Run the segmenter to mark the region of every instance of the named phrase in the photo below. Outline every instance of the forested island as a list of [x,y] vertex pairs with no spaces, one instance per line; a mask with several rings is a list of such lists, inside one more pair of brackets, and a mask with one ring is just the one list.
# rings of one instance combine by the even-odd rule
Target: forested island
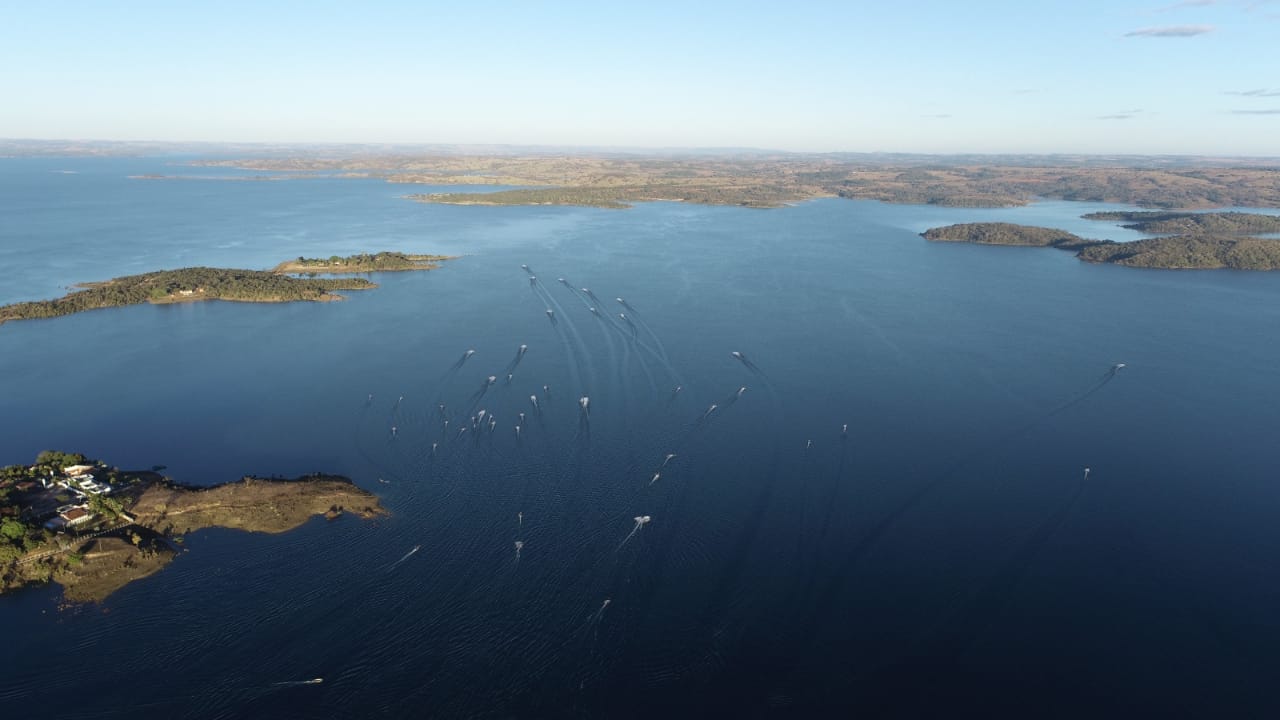
[[406,197],[421,202],[478,205],[579,205],[622,209],[635,202],[657,200],[767,208],[824,196],[958,207],[997,207],[1025,205],[1040,199],[1124,203],[1163,209],[1202,209],[1227,206],[1280,207],[1280,164],[1273,159],[1172,158],[1125,156],[924,156],[834,153],[813,154],[758,151],[658,154],[591,152],[469,154],[438,152],[427,154],[350,155],[345,157],[288,157],[199,161],[199,165],[301,173],[330,172],[353,173],[403,184],[514,186],[518,188],[484,192],[443,192],[410,194]]
[[[921,234],[926,240],[1019,246],[1050,247],[1075,251],[1077,257],[1084,261],[1154,269],[1207,269],[1280,270],[1280,240],[1260,238],[1222,233],[1202,233],[1152,238],[1129,242],[1117,242],[1109,240],[1090,240],[1056,229],[1004,223],[967,223],[929,229]],[[1107,217],[1093,219],[1124,219]]]
[[1084,239],[1074,234],[1056,229],[999,222],[967,223],[929,229],[921,235],[928,240],[938,242],[960,242],[995,245],[1043,247],[1054,247],[1073,249],[1097,242]]
[[80,289],[54,300],[24,302],[0,306],[0,324],[14,320],[58,317],[89,310],[146,303],[159,304],[213,300],[265,303],[304,301],[323,302],[343,299],[336,291],[373,289],[378,285],[363,277],[317,278],[319,274],[338,274],[435,269],[444,256],[381,252],[323,259],[298,258],[281,264],[269,271],[196,267],[159,271],[116,278],[105,282],[83,283]]
[[158,470],[124,471],[74,453],[45,451],[32,464],[0,467],[0,593],[53,581],[63,587],[66,602],[99,601],[131,581],[152,574],[169,563],[182,548],[186,534],[209,526],[275,533],[293,529],[317,514],[333,519],[348,511],[366,519],[385,514],[376,497],[343,477],[317,474],[289,480],[246,477],[238,481],[210,487],[183,486],[159,474]]
[[335,274],[429,270],[438,268],[440,263],[453,258],[449,256],[422,254],[411,254],[384,251],[372,254],[366,253],[343,257],[333,256],[326,258],[308,258],[300,256],[295,260],[285,261],[273,268],[272,272],[279,274]]

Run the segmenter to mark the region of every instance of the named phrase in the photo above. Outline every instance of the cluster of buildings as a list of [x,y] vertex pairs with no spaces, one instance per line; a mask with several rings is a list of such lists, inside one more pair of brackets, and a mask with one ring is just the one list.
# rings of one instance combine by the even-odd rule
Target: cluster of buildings
[[89,508],[87,500],[90,495],[110,495],[114,490],[106,481],[100,481],[92,474],[96,467],[92,465],[72,465],[63,469],[63,477],[50,477],[41,479],[41,484],[47,489],[64,488],[80,502],[63,505],[56,508],[56,514],[45,522],[44,526],[51,530],[61,530],[81,526],[93,520],[96,516]]
[[88,465],[75,465],[64,468],[65,479],[45,479],[46,487],[51,487],[55,484],[68,490],[83,499],[88,495],[111,494],[115,489],[105,482],[99,482],[92,473],[96,466]]

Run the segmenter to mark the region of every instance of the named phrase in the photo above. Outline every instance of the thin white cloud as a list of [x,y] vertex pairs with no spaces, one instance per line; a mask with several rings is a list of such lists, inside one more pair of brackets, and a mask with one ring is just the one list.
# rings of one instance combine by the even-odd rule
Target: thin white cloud
[[1241,110],[1232,110],[1230,113],[1240,115],[1280,115],[1280,108],[1275,109],[1255,109],[1251,110],[1247,109]]
[[1169,12],[1189,8],[1209,6],[1219,4],[1219,0],[1181,0],[1183,1],[1166,6],[1157,9],[1157,12]]
[[1103,120],[1125,120],[1130,119],[1144,112],[1142,108],[1136,109],[1127,109],[1112,113],[1096,116],[1096,119]]
[[1276,97],[1280,97],[1280,89],[1259,88],[1255,89],[1240,91],[1225,91],[1225,94],[1247,97],[1260,97],[1265,98]]
[[1162,26],[1143,28],[1126,33],[1124,37],[1145,37],[1172,38],[1191,37],[1210,33],[1215,30],[1214,26],[1208,25],[1177,25],[1173,26]]

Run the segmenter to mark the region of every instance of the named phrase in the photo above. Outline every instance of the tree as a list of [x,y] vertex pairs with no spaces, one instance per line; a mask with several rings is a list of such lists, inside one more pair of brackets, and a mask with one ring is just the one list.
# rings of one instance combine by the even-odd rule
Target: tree
[[20,522],[7,518],[0,522],[0,535],[12,542],[16,542],[22,539],[26,532],[26,526]]
[[0,568],[19,558],[23,554],[22,550],[16,546],[3,543],[0,543]]
[[114,518],[119,516],[123,508],[122,502],[118,499],[98,494],[99,495],[91,495],[88,500],[89,507],[93,512]]
[[59,470],[67,466],[78,464],[82,464],[86,462],[85,456],[77,453],[67,453],[59,451],[49,450],[41,452],[36,459],[36,464],[49,466]]

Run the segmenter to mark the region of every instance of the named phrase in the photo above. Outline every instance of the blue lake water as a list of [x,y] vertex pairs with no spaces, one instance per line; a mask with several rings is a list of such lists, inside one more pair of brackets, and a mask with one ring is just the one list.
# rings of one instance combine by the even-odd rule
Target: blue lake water
[[[251,182],[219,179],[248,173],[183,167],[183,158],[0,160],[0,303],[57,296],[73,283],[189,264],[267,268],[286,258],[390,249],[463,255],[436,272],[376,275],[380,287],[330,304],[141,306],[0,326],[0,463],[27,462],[43,448],[73,449],[129,469],[163,464],[176,480],[206,485],[253,474],[343,473],[380,496],[393,515],[378,521],[316,519],[286,535],[198,531],[173,565],[92,607],[57,612],[56,587],[0,598],[0,707],[52,717],[501,717],[764,716],[1017,714],[1021,716],[1270,714],[1280,635],[1275,427],[1280,426],[1280,273],[1148,271],[1080,263],[1067,251],[925,243],[916,232],[953,221],[1006,220],[1125,240],[1141,236],[1078,215],[1116,206],[1055,202],[995,211],[825,200],[769,211],[653,203],[629,209],[434,207],[400,199],[423,188],[341,177]],[[480,408],[498,424],[470,430]],[[138,180],[151,172],[209,179]],[[319,676],[323,685],[278,685]]]

